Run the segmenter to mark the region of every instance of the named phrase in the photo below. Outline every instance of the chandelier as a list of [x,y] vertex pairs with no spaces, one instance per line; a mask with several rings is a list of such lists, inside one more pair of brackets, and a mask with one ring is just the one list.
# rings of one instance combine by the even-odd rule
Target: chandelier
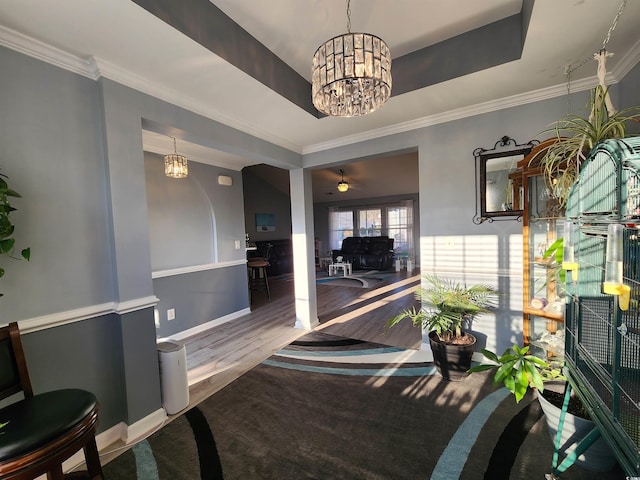
[[169,154],[164,156],[165,168],[165,175],[169,177],[176,178],[186,178],[188,175],[188,168],[187,159],[185,156],[177,154],[176,141],[173,137],[174,149],[174,154]]
[[349,188],[349,184],[344,180],[344,170],[340,168],[341,177],[342,175],[341,180],[338,184],[337,187],[338,191],[342,193],[347,192]]
[[312,97],[315,107],[321,112],[329,116],[350,117],[363,115],[375,111],[387,101],[391,94],[392,83],[391,70],[391,57],[389,49],[384,41],[377,36],[365,33],[351,33],[351,21],[350,0],[347,0],[347,33],[328,40],[317,49],[313,57],[312,70]]

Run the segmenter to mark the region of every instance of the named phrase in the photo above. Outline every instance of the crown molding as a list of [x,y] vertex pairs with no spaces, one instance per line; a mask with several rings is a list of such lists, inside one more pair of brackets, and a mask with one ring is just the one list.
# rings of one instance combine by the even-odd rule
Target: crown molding
[[[380,138],[381,137],[410,131],[452,121],[537,102],[567,95],[567,84],[565,83],[525,93],[511,96],[437,114],[386,127],[303,147],[302,155],[314,153]],[[608,72],[606,78],[607,85],[617,84],[626,75],[640,62],[640,39],[632,48],[629,53],[618,62],[613,70]],[[578,80],[571,81],[570,88],[571,93],[592,89],[598,84],[598,79],[595,75]]]
[[0,26],[0,45],[34,58],[83,76],[96,80],[99,78],[100,74],[95,64],[92,59],[84,59],[52,46],[4,26]]
[[47,44],[4,26],[0,26],[0,45],[47,63],[94,80],[103,77],[200,115],[297,153],[301,153],[301,147],[275,135],[239,121],[214,109],[204,108],[201,101],[185,96],[174,90],[163,87],[100,58],[96,57],[84,59]]
[[612,72],[617,81],[614,83],[617,83],[627,75],[640,61],[640,38],[632,47],[629,51],[615,66]]
[[104,77],[138,91],[167,102],[228,126],[300,154],[300,147],[270,133],[239,121],[212,108],[202,108],[205,103],[184,95],[176,91],[152,82],[146,78],[133,74],[129,71],[104,60],[96,57],[95,61],[99,74]]
[[[486,102],[458,109],[448,111],[381,128],[320,143],[303,148],[303,155],[314,153],[376,139],[385,136],[403,133],[444,123],[514,107],[566,95],[567,91],[566,84],[563,84],[525,93]],[[571,92],[586,90],[593,87],[597,81],[597,77],[593,77],[571,83]]]
[[[301,147],[279,137],[246,124],[216,110],[203,108],[203,103],[185,96],[174,90],[168,89],[101,59],[95,57],[84,59],[0,25],[0,45],[37,59],[95,80],[102,76],[136,90],[203,116],[297,153],[309,154],[410,131],[452,121],[566,95],[567,85],[563,84],[449,111],[374,130]],[[640,39],[606,76],[609,85],[618,83],[640,60]],[[592,76],[584,79],[571,82],[571,93],[593,88],[597,83],[597,76]]]

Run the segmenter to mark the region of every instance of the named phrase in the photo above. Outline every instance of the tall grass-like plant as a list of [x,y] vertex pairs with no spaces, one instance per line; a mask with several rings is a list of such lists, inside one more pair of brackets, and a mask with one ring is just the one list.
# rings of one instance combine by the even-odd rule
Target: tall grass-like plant
[[558,121],[549,129],[544,132],[554,132],[557,140],[542,150],[541,162],[547,183],[552,193],[562,206],[566,206],[569,194],[573,185],[577,182],[582,165],[588,154],[597,143],[607,139],[622,138],[626,136],[627,121],[640,119],[640,106],[631,107],[618,112],[608,112],[606,105],[606,100],[608,93],[608,88],[599,85],[591,91],[590,108],[590,116],[586,118],[570,113]]
[[415,297],[421,304],[421,308],[406,309],[387,322],[388,329],[408,317],[414,325],[428,331],[435,331],[439,340],[445,343],[456,343],[456,340],[462,337],[462,327],[463,321],[471,321],[479,314],[487,312],[497,305],[498,294],[496,289],[488,285],[478,284],[469,287],[453,280],[440,278],[434,275],[425,275],[428,286],[416,290]]
[[[0,172],[0,255],[5,255],[10,258],[15,259],[24,259],[28,261],[30,258],[30,248],[26,248],[22,249],[19,255],[15,253],[15,239],[13,236],[15,228],[11,220],[10,216],[16,209],[11,204],[11,198],[21,198],[20,194],[9,187],[7,181],[8,177]],[[0,267],[0,277],[4,277],[5,270]],[[0,296],[4,295],[0,293]]]

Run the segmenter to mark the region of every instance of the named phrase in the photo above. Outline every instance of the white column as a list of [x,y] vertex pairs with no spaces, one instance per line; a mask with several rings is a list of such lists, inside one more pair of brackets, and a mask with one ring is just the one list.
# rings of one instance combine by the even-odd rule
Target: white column
[[317,309],[316,280],[315,275],[313,203],[311,177],[311,171],[303,169],[290,170],[291,211],[292,225],[292,237],[294,268],[294,288],[295,292],[296,328],[303,328],[310,331],[319,324]]

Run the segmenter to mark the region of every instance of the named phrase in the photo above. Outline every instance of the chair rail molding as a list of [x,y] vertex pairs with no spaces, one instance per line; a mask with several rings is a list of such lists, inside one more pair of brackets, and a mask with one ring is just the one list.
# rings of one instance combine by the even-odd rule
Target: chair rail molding
[[123,302],[111,302],[45,315],[28,319],[18,320],[19,328],[22,333],[30,333],[72,323],[86,320],[100,316],[115,313],[121,315],[148,308],[153,307],[160,301],[155,295],[142,298],[134,299]]
[[160,270],[152,272],[152,279],[156,279],[161,278],[179,275],[217,269],[226,268],[239,265],[246,265],[247,261],[245,258],[240,260],[215,263],[213,263],[176,268],[172,269]]

